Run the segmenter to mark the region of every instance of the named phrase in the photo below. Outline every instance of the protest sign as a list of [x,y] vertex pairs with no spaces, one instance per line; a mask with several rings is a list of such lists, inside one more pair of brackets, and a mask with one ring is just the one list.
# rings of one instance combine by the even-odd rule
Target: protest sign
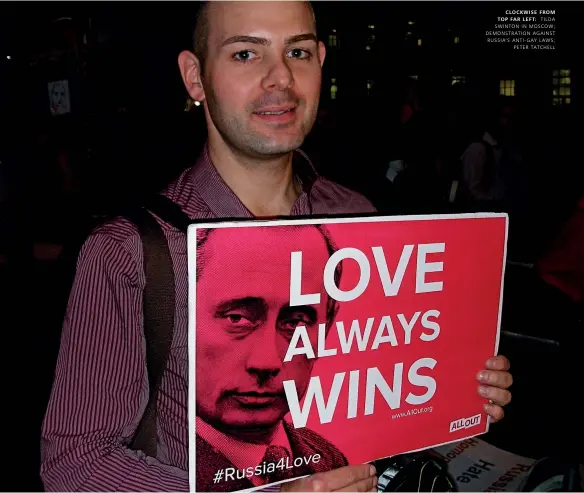
[[71,107],[68,80],[61,80],[57,81],[48,82],[48,88],[51,116],[56,116],[70,113]]
[[507,236],[507,215],[496,214],[479,215],[306,219],[195,224],[188,231],[189,281],[189,378],[190,480],[193,491],[239,491],[318,472],[457,441],[486,432],[489,424],[483,409],[485,400],[478,396],[476,374],[497,351]]
[[470,438],[457,443],[440,446],[433,450],[447,463],[449,474],[456,480],[457,490],[461,492],[490,491],[520,491],[520,487],[531,471],[535,463],[534,459],[523,457],[498,448],[478,438]]

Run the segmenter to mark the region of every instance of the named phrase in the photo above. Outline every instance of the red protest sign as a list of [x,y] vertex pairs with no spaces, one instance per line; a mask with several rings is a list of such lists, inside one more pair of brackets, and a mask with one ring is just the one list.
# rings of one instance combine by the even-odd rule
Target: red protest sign
[[488,424],[477,388],[476,374],[497,351],[507,232],[507,215],[484,215],[331,219],[201,224],[189,228],[189,378],[190,474],[193,490],[234,491],[257,487],[353,463],[360,463],[455,441],[488,431]]

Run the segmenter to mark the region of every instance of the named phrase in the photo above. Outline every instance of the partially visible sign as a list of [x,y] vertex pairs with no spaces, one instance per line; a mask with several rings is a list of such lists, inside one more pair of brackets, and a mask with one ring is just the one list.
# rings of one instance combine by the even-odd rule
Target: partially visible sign
[[529,474],[535,462],[534,459],[526,458],[503,450],[493,446],[477,438],[471,438],[456,443],[436,447],[433,451],[439,454],[448,464],[448,472],[456,481],[458,492],[474,492],[478,491],[493,492],[499,492],[518,491],[521,484]]
[[393,183],[396,178],[405,168],[403,160],[392,160],[389,164],[388,169],[386,173],[386,177],[389,181]]
[[54,116],[70,113],[71,109],[70,104],[70,100],[68,80],[61,80],[59,81],[48,82],[48,87],[49,99],[51,114]]

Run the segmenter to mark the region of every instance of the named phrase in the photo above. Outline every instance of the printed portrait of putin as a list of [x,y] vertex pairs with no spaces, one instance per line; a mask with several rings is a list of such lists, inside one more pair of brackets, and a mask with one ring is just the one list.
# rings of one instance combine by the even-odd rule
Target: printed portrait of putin
[[[348,465],[345,456],[327,440],[307,428],[296,429],[284,419],[289,409],[283,386],[283,381],[294,380],[300,397],[305,395],[315,360],[297,356],[287,363],[283,361],[295,328],[300,325],[306,326],[313,345],[317,344],[318,323],[332,324],[339,306],[326,293],[322,276],[327,259],[337,250],[327,230],[321,225],[290,226],[199,230],[197,235],[196,390],[197,491],[230,491],[249,488]],[[321,299],[327,301],[318,305],[290,307],[290,256],[293,251],[303,251],[303,272],[302,287],[305,292],[321,293]],[[247,474],[243,472],[265,463],[278,463],[283,457],[290,465],[297,457],[314,458],[318,453],[319,459],[291,469],[280,469],[264,474]],[[214,481],[216,471],[230,469],[239,472],[218,482]],[[340,269],[336,273],[338,282],[341,274]]]

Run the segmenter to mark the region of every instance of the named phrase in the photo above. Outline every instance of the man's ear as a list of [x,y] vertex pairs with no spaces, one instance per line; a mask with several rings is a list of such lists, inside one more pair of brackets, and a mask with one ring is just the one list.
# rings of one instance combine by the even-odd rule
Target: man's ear
[[195,54],[189,51],[184,51],[179,54],[178,61],[179,67],[184,84],[188,93],[193,100],[201,102],[206,98],[201,80],[200,62]]
[[319,41],[318,44],[318,54],[321,67],[323,66],[326,55],[326,49],[324,43],[321,41]]

